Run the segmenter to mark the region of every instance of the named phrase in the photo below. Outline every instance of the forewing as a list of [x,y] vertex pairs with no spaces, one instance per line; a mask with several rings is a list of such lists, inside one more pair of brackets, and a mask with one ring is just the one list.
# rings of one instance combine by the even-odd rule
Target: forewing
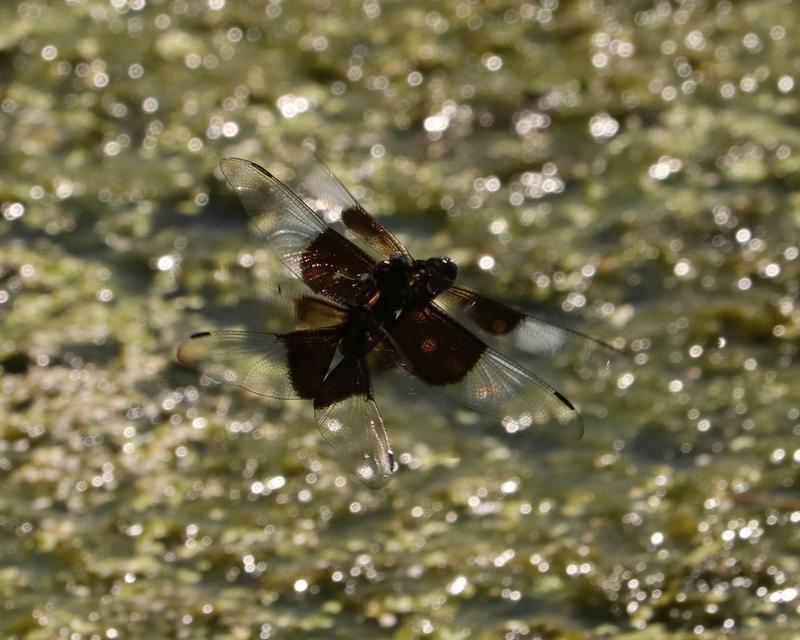
[[392,234],[361,206],[350,192],[336,177],[326,164],[315,155],[310,155],[307,162],[300,167],[301,176],[296,187],[308,204],[323,217],[325,221],[332,224],[339,221],[356,236],[365,242],[383,258],[398,254],[410,257],[406,249]]
[[364,285],[364,278],[373,271],[375,261],[359,248],[329,226],[304,203],[302,199],[266,170],[255,163],[237,158],[224,158],[220,165],[223,174],[269,245],[288,268],[314,291],[343,304],[353,304]]
[[373,396],[367,368],[362,358],[352,355],[344,358],[326,377],[315,399],[315,416],[324,439],[333,446],[337,456],[364,484],[373,489],[379,489],[389,481],[394,471],[395,464],[388,436]]
[[488,346],[471,332],[431,304],[423,309],[408,311],[395,322],[386,327],[388,338],[397,351],[402,354],[405,366],[418,377],[442,393],[471,408],[499,417],[509,432],[532,427],[550,428],[577,438],[581,437],[583,430],[582,421],[572,404],[558,391],[535,375]]
[[513,308],[499,301],[464,287],[454,286],[438,295],[434,303],[463,321],[466,317],[469,327],[474,329],[481,335],[499,344],[508,345],[532,355],[580,366],[596,372],[608,371],[625,358],[620,351],[599,340],[564,327],[556,325]]
[[220,331],[200,333],[193,336],[180,346],[177,355],[179,362],[183,365],[201,372],[218,381],[237,385],[257,394],[271,397],[289,399],[301,398],[310,399],[316,397],[340,339],[340,332],[336,328],[311,331],[297,331],[286,334],[278,334],[243,331]]

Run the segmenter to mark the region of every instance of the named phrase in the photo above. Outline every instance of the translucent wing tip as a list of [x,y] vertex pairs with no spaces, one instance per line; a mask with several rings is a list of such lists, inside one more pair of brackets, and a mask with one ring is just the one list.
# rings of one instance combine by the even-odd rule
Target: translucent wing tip
[[506,431],[511,434],[530,429],[543,430],[561,438],[579,441],[584,435],[584,424],[581,416],[559,392],[553,392],[555,396],[561,404],[558,408],[552,407],[547,409],[541,408],[532,412],[527,411],[517,414],[501,416],[501,424]]
[[261,168],[248,160],[236,157],[225,157],[220,161],[219,166],[222,173],[228,183],[235,189],[238,175],[244,171],[254,168],[261,170]]
[[235,170],[237,166],[246,165],[255,165],[250,161],[238,157],[230,156],[229,157],[225,157],[220,161],[219,166],[223,173],[227,175],[228,172]]
[[578,411],[569,399],[557,390],[553,390],[553,394],[561,404],[560,410],[554,416],[567,437],[579,440],[583,437],[584,431],[583,419]]
[[575,441],[582,440],[584,433],[584,425],[583,420],[580,414],[576,412],[574,418],[570,422],[568,426],[568,436],[572,437]]
[[193,368],[197,368],[198,364],[198,353],[196,340],[210,336],[210,332],[200,332],[192,335],[178,347],[176,354],[177,359],[180,364],[186,367]]
[[365,458],[362,464],[357,464],[353,466],[353,471],[358,478],[364,485],[373,490],[379,490],[388,484],[393,476],[395,466],[390,452],[387,460],[369,460]]

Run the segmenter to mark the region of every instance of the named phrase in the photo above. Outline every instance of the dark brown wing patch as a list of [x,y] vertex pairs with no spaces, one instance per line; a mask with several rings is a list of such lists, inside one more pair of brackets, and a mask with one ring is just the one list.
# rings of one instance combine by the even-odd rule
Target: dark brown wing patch
[[374,248],[387,257],[398,254],[410,257],[404,246],[384,227],[379,223],[365,210],[359,204],[343,210],[341,216],[342,223],[351,231]]
[[407,360],[412,372],[428,384],[441,386],[459,382],[469,373],[481,356],[485,348],[484,343],[456,323],[449,320],[443,312],[431,307],[427,307],[421,310],[412,310],[405,313],[387,328],[388,333]]
[[454,288],[453,293],[458,299],[461,310],[481,328],[492,335],[506,335],[515,329],[524,318],[525,314],[489,297],[482,296],[470,290],[462,288]]
[[319,393],[340,339],[340,334],[339,330],[323,331],[299,331],[278,335],[277,339],[285,345],[287,357],[287,366],[289,378],[298,398],[305,399],[315,399]]
[[303,252],[300,261],[300,276],[313,291],[345,304],[354,304],[364,285],[363,275],[372,273],[376,263],[358,248],[331,228],[327,228],[309,243]]

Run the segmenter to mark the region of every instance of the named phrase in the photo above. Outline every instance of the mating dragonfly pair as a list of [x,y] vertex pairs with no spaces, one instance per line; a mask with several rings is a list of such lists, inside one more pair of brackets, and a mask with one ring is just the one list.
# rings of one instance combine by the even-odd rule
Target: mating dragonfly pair
[[619,351],[597,340],[539,319],[455,283],[458,268],[449,258],[414,259],[402,244],[358,203],[325,165],[316,159],[295,192],[255,162],[226,157],[219,166],[270,248],[307,288],[273,287],[274,304],[291,307],[295,327],[287,332],[217,331],[195,334],[178,348],[178,361],[219,381],[238,385],[256,394],[278,398],[312,400],[321,436],[334,447],[337,457],[368,486],[376,489],[386,484],[397,468],[387,432],[372,393],[371,372],[400,367],[462,405],[498,417],[509,431],[536,426],[552,426],[580,438],[583,428],[581,418],[568,399],[545,381],[488,345],[506,346],[549,360],[563,354],[596,371],[610,368]]

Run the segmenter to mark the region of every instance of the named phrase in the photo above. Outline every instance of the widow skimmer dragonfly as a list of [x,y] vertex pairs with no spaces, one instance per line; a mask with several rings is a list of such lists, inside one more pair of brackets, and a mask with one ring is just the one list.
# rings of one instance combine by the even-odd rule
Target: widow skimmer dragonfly
[[315,417],[323,438],[333,446],[337,455],[370,489],[385,486],[397,468],[387,432],[372,393],[371,372],[398,366],[462,405],[500,418],[509,432],[533,426],[551,426],[580,438],[584,426],[573,404],[555,388],[490,345],[511,347],[548,360],[564,355],[595,370],[608,369],[619,352],[601,341],[549,323],[455,283],[458,268],[449,258],[414,259],[396,237],[376,221],[322,162],[317,159],[297,189],[305,199],[259,165],[240,158],[224,158],[219,167],[268,245],[306,287],[296,290],[279,286],[273,288],[274,303],[291,306],[294,327],[285,333],[224,330],[194,334],[178,348],[178,361],[219,381],[237,385],[257,394],[278,398],[314,400]]

